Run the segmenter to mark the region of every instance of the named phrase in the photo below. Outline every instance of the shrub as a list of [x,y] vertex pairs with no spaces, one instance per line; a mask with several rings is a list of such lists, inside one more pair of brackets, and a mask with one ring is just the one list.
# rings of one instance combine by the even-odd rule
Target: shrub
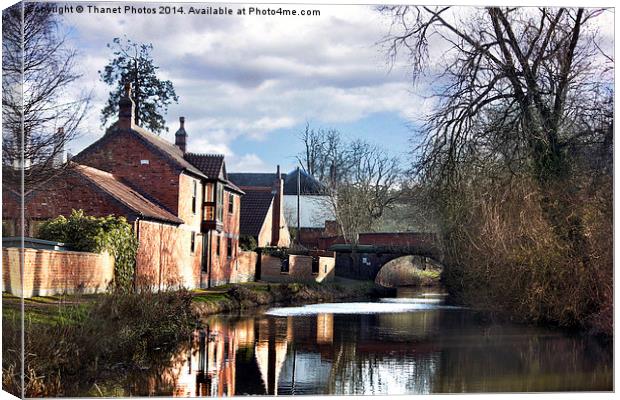
[[240,237],[239,241],[239,245],[243,251],[254,251],[257,249],[258,245],[256,239],[252,236],[246,235],[244,235]]
[[[104,383],[110,378],[123,380],[129,371],[144,370],[169,362],[182,339],[187,338],[195,326],[196,319],[191,310],[191,293],[185,290],[155,293],[113,293],[102,295],[97,303],[88,305],[61,305],[63,316],[43,323],[26,320],[24,347],[25,387],[26,397],[48,397],[81,395],[96,383]],[[3,379],[3,389],[17,395],[21,394],[21,352],[12,350],[21,348],[21,320],[16,316],[3,318],[3,357],[2,361]]]
[[135,266],[138,243],[131,226],[124,217],[117,217],[113,216],[101,217],[86,216],[82,210],[73,210],[69,218],[60,216],[43,224],[40,230],[39,237],[43,239],[63,242],[68,244],[77,251],[98,252],[107,251],[115,258],[115,280],[114,285],[115,289],[127,292],[131,289]]

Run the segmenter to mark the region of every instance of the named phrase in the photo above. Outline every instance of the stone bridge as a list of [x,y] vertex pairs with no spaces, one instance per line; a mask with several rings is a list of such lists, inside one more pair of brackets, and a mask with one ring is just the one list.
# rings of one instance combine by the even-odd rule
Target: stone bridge
[[[420,256],[436,263],[441,259],[441,252],[436,244],[435,235],[429,234],[400,234],[366,234],[365,243],[358,244],[355,248],[347,244],[333,244],[328,248],[336,253],[335,272],[337,276],[351,279],[368,280],[375,280],[382,267],[390,261],[403,256]],[[388,235],[393,235],[397,240],[388,241]],[[367,243],[373,241],[377,243]]]

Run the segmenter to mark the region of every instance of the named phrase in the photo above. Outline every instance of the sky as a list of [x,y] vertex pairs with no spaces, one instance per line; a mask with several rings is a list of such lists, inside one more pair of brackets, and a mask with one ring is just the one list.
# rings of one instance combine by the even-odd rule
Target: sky
[[[383,147],[389,154],[406,159],[424,118],[433,109],[433,100],[429,98],[431,81],[424,80],[416,86],[412,84],[409,60],[403,57],[390,64],[381,41],[389,31],[391,20],[369,5],[263,5],[258,7],[273,8],[282,7],[289,10],[320,10],[320,16],[188,15],[189,7],[218,6],[215,4],[165,3],[184,7],[185,15],[102,14],[83,12],[62,15],[61,20],[71,46],[78,50],[78,71],[83,74],[78,89],[92,91],[93,101],[79,139],[69,145],[69,150],[75,154],[104,134],[100,124],[100,113],[111,89],[100,80],[98,73],[113,56],[107,45],[115,37],[127,37],[136,42],[153,43],[152,55],[159,67],[159,77],[173,81],[179,102],[170,106],[165,119],[170,131],[161,135],[173,143],[179,116],[185,116],[188,135],[188,152],[225,154],[228,172],[271,172],[280,164],[285,172],[296,167],[295,156],[303,149],[299,136],[307,123],[314,128],[336,128],[347,138],[362,138]],[[96,5],[100,8],[134,5],[138,8],[158,8],[157,3],[72,3]],[[431,58],[439,63],[443,48],[431,45]],[[227,4],[234,10],[247,7],[241,4]],[[608,21],[613,36],[613,17]]]
[[[73,47],[78,50],[81,89],[93,91],[93,101],[80,138],[68,146],[73,155],[103,135],[99,117],[111,88],[101,82],[98,73],[113,55],[106,45],[115,37],[125,35],[134,41],[154,44],[153,56],[159,68],[159,77],[173,81],[179,102],[170,106],[165,119],[170,131],[161,135],[173,142],[179,116],[185,116],[188,135],[188,151],[203,153],[220,153],[226,156],[228,171],[243,172],[273,172],[279,163],[285,171],[293,169],[302,146],[299,136],[307,123],[314,128],[336,128],[347,138],[362,138],[379,145],[394,156],[404,156],[409,148],[409,139],[414,133],[411,125],[424,116],[427,99],[414,93],[410,73],[405,62],[389,65],[384,46],[379,43],[390,27],[390,21],[370,6],[316,6],[288,5],[286,9],[319,9],[321,16],[151,15],[64,14],[61,19]],[[151,3],[82,3],[106,7],[131,4],[141,7],[158,7]],[[175,3],[186,8],[200,5]],[[231,5],[236,10],[244,5]]]

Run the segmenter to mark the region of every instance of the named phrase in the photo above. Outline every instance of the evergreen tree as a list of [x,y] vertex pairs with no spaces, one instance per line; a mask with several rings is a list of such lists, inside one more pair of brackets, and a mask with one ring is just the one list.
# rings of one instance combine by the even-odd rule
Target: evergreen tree
[[164,130],[168,131],[164,119],[168,106],[172,101],[179,102],[171,81],[159,79],[157,75],[158,66],[156,66],[151,54],[154,45],[137,43],[127,38],[123,40],[119,38],[114,38],[111,44],[106,45],[113,50],[113,58],[105,67],[103,71],[99,71],[102,81],[115,88],[109,94],[108,102],[102,111],[101,119],[103,127],[118,115],[118,103],[124,91],[124,83],[129,82],[132,86],[133,100],[135,104],[135,123],[155,133],[159,134]]

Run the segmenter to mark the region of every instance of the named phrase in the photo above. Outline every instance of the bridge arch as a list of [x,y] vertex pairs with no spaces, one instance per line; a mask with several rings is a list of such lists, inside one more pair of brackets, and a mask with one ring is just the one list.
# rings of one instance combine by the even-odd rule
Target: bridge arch
[[391,260],[384,264],[379,271],[375,279],[375,283],[383,287],[390,288],[401,286],[431,286],[439,284],[440,276],[443,270],[443,266],[435,260],[429,257],[418,255],[406,255]]

